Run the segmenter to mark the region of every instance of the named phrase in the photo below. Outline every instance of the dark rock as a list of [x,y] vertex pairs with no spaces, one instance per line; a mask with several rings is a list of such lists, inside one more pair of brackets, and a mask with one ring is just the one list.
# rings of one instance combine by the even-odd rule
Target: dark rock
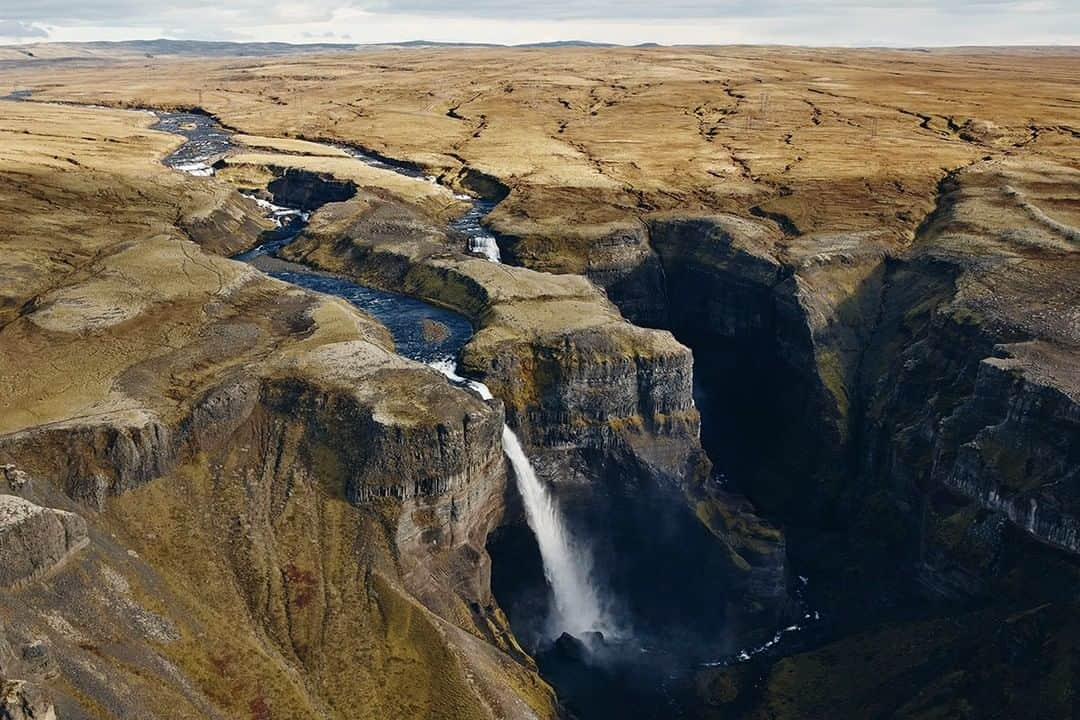
[[3,473],[11,490],[16,491],[21,490],[28,480],[27,474],[12,464],[4,464],[0,469]]
[[268,187],[276,204],[308,211],[312,211],[327,203],[344,201],[356,195],[356,188],[351,182],[339,180],[327,175],[296,169],[288,169],[279,177],[272,181]]
[[54,706],[44,691],[34,685],[21,680],[0,681],[0,720],[56,720],[57,716]]
[[0,587],[19,587],[38,578],[60,564],[88,543],[85,520],[73,513],[41,507],[17,496],[0,495]]

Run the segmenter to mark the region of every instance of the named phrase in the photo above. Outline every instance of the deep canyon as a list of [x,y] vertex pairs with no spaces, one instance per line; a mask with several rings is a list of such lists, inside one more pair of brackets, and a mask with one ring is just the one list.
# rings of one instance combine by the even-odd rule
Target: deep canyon
[[0,717],[421,718],[1061,718],[1076,715],[1080,637],[1080,180],[1080,55],[1070,48],[904,51],[705,48],[515,50],[414,48],[254,57],[169,57],[118,46],[44,46],[31,56],[0,56],[0,80],[14,91],[0,102],[0,205],[8,229],[0,264]]

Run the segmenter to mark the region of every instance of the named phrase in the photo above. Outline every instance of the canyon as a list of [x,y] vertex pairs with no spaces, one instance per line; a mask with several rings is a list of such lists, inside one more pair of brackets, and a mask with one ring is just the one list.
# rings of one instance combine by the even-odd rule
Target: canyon
[[114,47],[55,48],[39,56],[0,57],[0,204],[7,226],[0,263],[0,705],[5,717],[316,717],[535,718],[1068,717],[1075,711],[1080,577],[1080,63],[1076,49],[816,50],[789,48],[521,49],[421,48],[235,57],[148,56]]

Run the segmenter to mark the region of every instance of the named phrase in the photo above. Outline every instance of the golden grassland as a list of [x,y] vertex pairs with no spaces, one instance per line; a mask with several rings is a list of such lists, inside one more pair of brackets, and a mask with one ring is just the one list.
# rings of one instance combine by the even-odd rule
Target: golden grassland
[[659,210],[756,212],[781,215],[801,234],[832,231],[880,231],[890,244],[906,244],[931,207],[942,174],[990,154],[1035,156],[1073,165],[1080,161],[1076,139],[1080,110],[1075,84],[1080,57],[1073,49],[935,51],[733,48],[515,50],[511,49],[389,50],[302,57],[195,60],[143,59],[93,63],[10,63],[0,70],[0,84],[34,90],[35,97],[125,105],[204,107],[230,125],[257,136],[343,140],[433,168],[467,165],[506,182],[514,191],[492,218],[498,228],[529,240],[521,252],[534,257],[538,269],[582,270],[592,250],[587,240],[616,224]]

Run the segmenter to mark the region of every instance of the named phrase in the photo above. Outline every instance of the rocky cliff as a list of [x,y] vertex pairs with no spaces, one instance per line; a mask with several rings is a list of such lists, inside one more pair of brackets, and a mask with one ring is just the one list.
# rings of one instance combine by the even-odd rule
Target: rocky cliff
[[[17,717],[158,717],[355,717],[358,706],[373,717],[552,717],[555,699],[515,640],[491,592],[485,539],[502,514],[506,473],[501,448],[502,410],[448,384],[438,372],[395,355],[387,330],[344,302],[291,287],[212,251],[234,252],[257,238],[239,231],[216,244],[217,232],[266,226],[254,204],[217,180],[192,181],[157,164],[174,140],[146,130],[148,115],[13,104],[0,152],[11,161],[0,176],[16,246],[0,268],[5,277],[25,276],[0,335],[4,411],[0,415],[0,462],[4,467],[2,583],[4,712]],[[65,257],[69,270],[49,279],[20,247],[43,258]],[[224,198],[227,211],[193,233],[208,199]],[[44,195],[50,214],[17,213]],[[85,231],[61,238],[55,226],[65,223]]]
[[[1069,211],[1060,202],[1059,188],[1078,187],[1075,171],[1058,166],[1004,161],[982,163],[944,181],[937,211],[928,219],[911,253],[886,273],[881,321],[866,357],[863,473],[873,492],[889,492],[920,516],[910,521],[919,540],[919,558],[936,583],[945,579],[930,568],[942,570],[960,593],[985,591],[988,579],[1001,571],[1002,536],[985,517],[1000,518],[1040,541],[1076,555],[1077,379],[1077,349],[1080,339],[1074,317],[1080,296],[1069,278],[1077,273],[1076,252],[1067,232],[1040,219],[1031,208],[1044,207],[1067,219]],[[1025,202],[1018,202],[1016,187],[1024,187]]]
[[1042,204],[1068,213],[1059,193],[1077,181],[1066,167],[998,161],[979,164],[944,180],[937,210],[924,222],[912,249],[898,256],[884,236],[846,233],[785,238],[765,222],[730,216],[653,216],[648,224],[650,243],[662,266],[661,321],[694,350],[704,405],[732,403],[745,426],[730,433],[738,440],[705,438],[742,478],[742,487],[765,510],[796,523],[848,525],[843,517],[864,503],[897,509],[912,533],[907,550],[925,560],[927,552],[948,565],[949,550],[936,549],[925,525],[931,496],[942,490],[964,497],[1049,544],[1075,551],[1074,513],[1076,330],[1071,317],[1079,298],[1066,279],[1074,272],[1075,252],[1067,221],[1045,219]]
[[37,579],[57,567],[87,544],[85,521],[73,513],[41,507],[18,496],[0,494],[0,557],[3,563],[0,569],[0,583],[6,588],[20,587]]
[[[360,191],[354,199],[320,208],[300,237],[283,251],[284,257],[356,277],[368,285],[405,292],[465,313],[479,326],[461,354],[461,371],[482,379],[505,404],[508,421],[533,448],[533,458],[559,490],[582,530],[590,536],[624,513],[595,495],[606,485],[631,494],[639,484],[663,488],[669,496],[687,495],[713,537],[695,536],[704,553],[719,553],[718,570],[730,586],[753,590],[735,606],[751,606],[771,617],[787,605],[782,537],[728,497],[709,488],[709,463],[699,443],[699,419],[692,395],[693,361],[690,352],[667,332],[640,328],[624,321],[616,308],[587,279],[500,265],[464,254],[465,239],[451,234],[410,198],[391,199],[372,193],[354,176]],[[290,167],[293,174],[306,169],[309,158],[280,155],[270,167]],[[230,157],[230,166],[269,162],[266,157]],[[692,512],[683,522],[698,524]]]
[[726,458],[728,470],[744,477],[743,487],[762,508],[789,519],[832,512],[847,462],[846,443],[851,434],[850,415],[862,343],[876,319],[881,252],[867,236],[814,237],[781,244],[777,231],[764,222],[725,215],[696,217],[656,216],[649,223],[651,242],[660,261],[665,289],[661,321],[693,348],[699,360],[699,386],[708,404],[719,406],[715,413],[738,415],[741,427],[719,429],[709,437],[717,458]]

